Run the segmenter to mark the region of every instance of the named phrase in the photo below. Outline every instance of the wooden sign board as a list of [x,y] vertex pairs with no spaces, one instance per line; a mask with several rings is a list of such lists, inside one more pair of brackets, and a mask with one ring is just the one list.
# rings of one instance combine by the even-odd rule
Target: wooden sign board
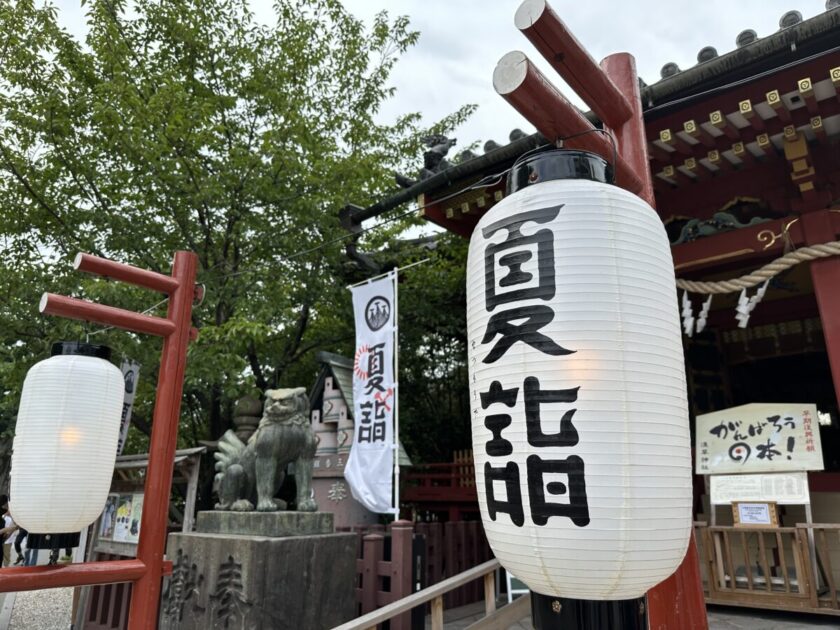
[[778,527],[778,513],[777,504],[771,501],[767,502],[755,502],[733,501],[732,506],[734,523],[736,527]]
[[821,447],[817,407],[813,404],[800,403],[796,404],[755,403],[697,416],[696,421],[696,474],[733,474],[823,470],[824,466]]

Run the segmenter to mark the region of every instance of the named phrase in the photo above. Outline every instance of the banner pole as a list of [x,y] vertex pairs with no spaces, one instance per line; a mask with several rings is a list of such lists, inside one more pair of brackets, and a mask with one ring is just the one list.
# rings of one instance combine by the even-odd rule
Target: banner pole
[[400,516],[400,496],[399,485],[400,479],[399,454],[399,358],[398,290],[398,277],[399,267],[393,271],[394,313],[393,312],[394,324],[393,330],[394,338],[393,368],[394,372],[394,474],[394,510],[395,520],[399,520]]

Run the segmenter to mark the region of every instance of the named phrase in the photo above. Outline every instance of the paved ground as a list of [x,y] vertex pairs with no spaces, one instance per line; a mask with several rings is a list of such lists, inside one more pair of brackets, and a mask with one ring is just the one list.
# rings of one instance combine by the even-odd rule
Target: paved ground
[[62,588],[40,591],[22,592],[14,595],[14,603],[12,607],[7,606],[12,595],[0,595],[0,621],[0,630],[69,630],[71,626],[72,588]]
[[[14,607],[9,606],[11,595],[0,595],[0,630],[69,630],[72,599],[72,588],[19,593],[14,597]],[[769,612],[718,606],[709,606],[710,630],[808,630],[824,628],[840,629],[840,617],[794,613]],[[444,612],[444,621],[446,630],[463,630],[483,616],[483,602]],[[534,630],[529,617],[511,626],[507,630]],[[427,617],[427,629],[431,625]],[[500,606],[507,602],[499,601]]]
[[[709,606],[709,630],[785,630],[840,629],[840,617],[794,613],[771,612],[719,606]],[[447,630],[463,630],[483,616],[484,602],[479,603],[444,612],[444,625]],[[511,626],[507,630],[534,630],[529,617]],[[430,628],[430,622],[427,616],[426,628]],[[507,602],[499,602],[500,606]]]

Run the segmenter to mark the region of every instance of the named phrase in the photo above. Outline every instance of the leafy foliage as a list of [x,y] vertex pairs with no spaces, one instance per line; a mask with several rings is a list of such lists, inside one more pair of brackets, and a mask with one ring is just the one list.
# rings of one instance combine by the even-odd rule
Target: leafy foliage
[[[363,204],[387,193],[392,172],[412,170],[409,156],[419,155],[421,135],[450,130],[471,112],[467,106],[429,129],[421,128],[418,114],[408,114],[389,126],[374,121],[379,105],[393,93],[387,78],[399,56],[418,39],[405,18],[379,14],[369,29],[346,11],[338,0],[276,0],[274,24],[259,24],[244,0],[133,0],[92,0],[86,4],[88,35],[81,43],[59,26],[56,7],[27,0],[0,3],[0,191],[0,236],[2,240],[0,326],[0,430],[10,430],[23,376],[33,362],[46,356],[51,340],[83,337],[87,332],[77,323],[37,317],[34,307],[44,289],[142,312],[160,297],[114,283],[85,278],[71,272],[68,262],[78,250],[167,273],[173,250],[187,249],[198,253],[207,298],[195,308],[194,323],[202,332],[190,349],[181,435],[184,444],[217,437],[229,425],[233,400],[241,394],[269,386],[311,384],[315,349],[348,350],[352,341],[349,295],[334,274],[343,267],[337,209],[348,200]],[[94,338],[143,364],[134,424],[148,433],[160,343],[123,332],[94,330]],[[449,351],[441,331],[416,332],[418,361],[409,368],[418,379],[432,357],[439,371]],[[377,248],[407,225],[403,222],[366,238],[367,246]],[[429,286],[443,297],[453,290],[454,275]],[[144,449],[144,434],[132,433],[128,449]],[[149,311],[164,313],[164,304]]]

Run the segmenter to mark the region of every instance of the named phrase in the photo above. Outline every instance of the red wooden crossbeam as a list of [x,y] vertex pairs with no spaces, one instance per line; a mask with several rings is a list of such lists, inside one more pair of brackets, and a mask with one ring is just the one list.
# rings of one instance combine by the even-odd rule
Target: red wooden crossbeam
[[[553,140],[584,133],[569,141],[568,145],[597,153],[609,161],[613,161],[613,145],[601,132],[586,133],[594,130],[593,126],[527,58],[522,52],[515,51],[507,54],[499,61],[493,75],[493,81],[496,91],[535,126],[546,138]],[[635,193],[642,189],[641,179],[619,154],[616,165],[616,180],[619,185]]]
[[156,335],[164,338],[156,395],[144,492],[144,501],[136,559],[85,563],[48,567],[21,567],[0,570],[0,592],[127,582],[133,583],[129,615],[129,630],[152,630],[157,627],[161,581],[162,576],[171,574],[172,563],[164,560],[168,508],[188,342],[191,336],[191,319],[192,303],[196,295],[195,282],[197,256],[189,252],[177,252],[174,259],[172,275],[168,276],[84,254],[77,256],[74,264],[77,270],[112,278],[169,295],[167,318],[159,318],[86,301],[48,293],[43,296],[40,306],[41,313],[104,324],[136,332]]
[[145,564],[139,559],[104,561],[77,564],[15,567],[0,570],[0,592],[14,592],[38,589],[93,585],[132,581],[138,579],[146,570]]
[[173,333],[175,329],[175,324],[167,319],[137,313],[114,307],[105,306],[84,300],[46,293],[41,298],[39,309],[42,314],[81,320],[103,325],[111,326],[131,331],[165,337]]
[[179,285],[178,279],[159,273],[116,262],[103,258],[79,252],[74,260],[73,266],[75,270],[117,280],[162,293],[170,293],[176,290]]
[[633,109],[629,101],[610,77],[598,65],[545,0],[525,0],[516,12],[514,20],[516,26],[529,40],[568,84],[584,101],[605,125],[615,129],[631,118]]

